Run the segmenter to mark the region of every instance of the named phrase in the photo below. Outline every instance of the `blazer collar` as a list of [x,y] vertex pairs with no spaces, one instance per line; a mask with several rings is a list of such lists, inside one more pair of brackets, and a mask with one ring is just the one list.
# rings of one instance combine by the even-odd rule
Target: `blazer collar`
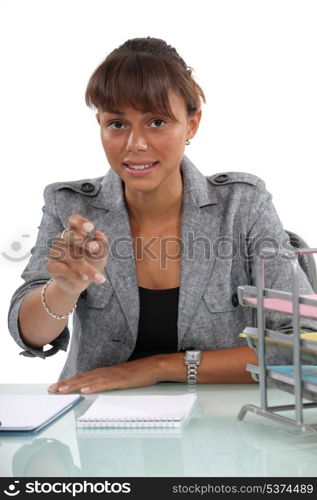
[[[183,177],[184,191],[184,195],[183,204],[190,205],[201,208],[207,205],[214,204],[218,202],[215,190],[210,190],[210,185],[207,179],[194,165],[185,155],[181,163],[181,172]],[[95,207],[107,210],[112,212],[125,211],[125,203],[123,185],[123,181],[111,168],[104,177],[101,184],[101,188],[97,196],[91,200],[90,204]]]

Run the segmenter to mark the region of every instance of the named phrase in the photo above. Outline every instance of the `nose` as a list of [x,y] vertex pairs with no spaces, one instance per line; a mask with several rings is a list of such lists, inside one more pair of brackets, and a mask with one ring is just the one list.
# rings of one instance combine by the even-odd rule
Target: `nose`
[[148,148],[147,141],[144,133],[139,129],[131,129],[131,131],[128,137],[127,144],[127,149],[129,152],[146,151]]

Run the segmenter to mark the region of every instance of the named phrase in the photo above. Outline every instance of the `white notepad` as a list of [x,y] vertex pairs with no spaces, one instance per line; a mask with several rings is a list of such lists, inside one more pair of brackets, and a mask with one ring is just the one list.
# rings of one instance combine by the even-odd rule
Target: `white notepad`
[[0,432],[15,432],[32,433],[37,432],[56,419],[85,398],[78,395],[0,395]]
[[109,395],[102,395],[98,397],[84,414],[77,421],[77,427],[178,427],[182,425],[189,415],[195,404],[196,398],[196,394],[190,393],[182,395],[133,395],[129,396]]

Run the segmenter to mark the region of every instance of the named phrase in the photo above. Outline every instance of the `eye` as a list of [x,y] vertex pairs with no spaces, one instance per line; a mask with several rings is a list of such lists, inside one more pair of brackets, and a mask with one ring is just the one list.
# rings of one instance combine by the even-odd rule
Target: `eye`
[[166,122],[165,120],[161,119],[154,119],[151,123],[151,127],[154,128],[162,128],[162,127]]
[[118,130],[122,129],[123,125],[124,124],[120,121],[116,120],[113,121],[108,124],[108,127],[113,129]]

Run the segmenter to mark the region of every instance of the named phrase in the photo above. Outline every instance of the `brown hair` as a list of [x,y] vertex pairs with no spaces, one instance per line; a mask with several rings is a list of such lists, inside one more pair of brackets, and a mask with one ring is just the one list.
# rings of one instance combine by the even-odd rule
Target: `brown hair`
[[161,39],[148,37],[130,39],[109,54],[92,75],[88,83],[85,95],[86,104],[92,108],[112,112],[118,111],[124,105],[145,112],[151,111],[165,114],[172,119],[175,119],[169,104],[168,91],[172,90],[184,98],[188,114],[193,115],[201,106],[201,102],[206,102],[204,94],[201,88],[192,77],[192,71],[185,63],[174,48]]

